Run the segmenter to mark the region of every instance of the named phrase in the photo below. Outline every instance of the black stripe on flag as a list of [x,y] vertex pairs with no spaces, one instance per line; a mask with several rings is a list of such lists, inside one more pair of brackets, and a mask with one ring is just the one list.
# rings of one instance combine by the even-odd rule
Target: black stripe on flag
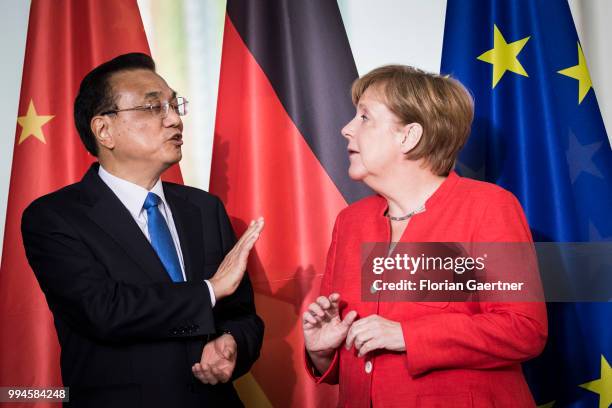
[[351,203],[372,193],[365,185],[351,180],[347,172],[349,165],[346,140],[340,135],[340,129],[355,115],[350,96],[350,86],[357,77],[357,72],[337,2],[328,0],[227,0],[227,13],[236,29],[273,86],[282,104],[308,144],[347,202]]

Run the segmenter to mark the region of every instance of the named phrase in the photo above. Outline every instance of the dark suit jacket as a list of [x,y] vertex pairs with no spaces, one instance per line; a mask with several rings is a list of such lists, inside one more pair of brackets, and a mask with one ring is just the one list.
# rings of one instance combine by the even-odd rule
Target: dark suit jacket
[[81,181],[38,199],[25,210],[22,220],[22,234],[27,257],[35,273],[53,314],[61,349],[61,368],[64,385],[70,387],[70,406],[103,407],[186,407],[242,405],[231,383],[212,386],[202,384],[192,375],[191,366],[200,359],[204,343],[226,331],[231,332],[238,345],[237,361],[233,379],[245,374],[258,357],[263,337],[263,322],[255,313],[252,288],[247,274],[234,295],[221,300],[212,308],[208,289],[203,280],[212,276],[235,240],[225,209],[218,198],[199,189],[170,183],[163,184],[166,199],[171,209],[181,244],[187,282],[173,283],[150,244],[128,211],[98,175],[98,164],[94,164]]

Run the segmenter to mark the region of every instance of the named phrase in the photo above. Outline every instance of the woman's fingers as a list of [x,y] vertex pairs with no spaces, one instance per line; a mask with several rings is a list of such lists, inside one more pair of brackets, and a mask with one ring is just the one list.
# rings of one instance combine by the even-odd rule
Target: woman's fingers
[[321,306],[317,303],[311,303],[308,308],[308,310],[312,315],[321,319],[325,316],[325,312]]
[[368,353],[374,350],[381,348],[379,344],[379,343],[378,339],[372,338],[364,343],[358,350],[359,350],[358,357],[362,357],[366,355]]
[[342,320],[341,324],[346,327],[347,331],[351,327],[357,317],[357,312],[353,310],[346,314],[345,318]]
[[303,313],[303,319],[304,323],[309,323],[314,326],[314,325],[318,324],[318,322],[310,312],[307,311]]
[[346,339],[345,345],[347,349],[350,349],[355,341],[356,337],[360,334],[368,331],[368,327],[371,320],[371,316],[366,317],[355,322],[351,325],[348,333]]
[[325,310],[329,308],[331,305],[331,303],[328,298],[324,296],[321,296],[316,299],[316,302],[321,308]]

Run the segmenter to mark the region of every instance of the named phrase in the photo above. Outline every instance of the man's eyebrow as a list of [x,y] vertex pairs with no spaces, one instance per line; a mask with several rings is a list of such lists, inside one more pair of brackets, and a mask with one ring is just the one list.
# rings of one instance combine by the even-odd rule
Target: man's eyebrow
[[[159,99],[162,93],[163,92],[157,91],[153,91],[145,94],[145,99],[151,99],[155,98]],[[172,93],[170,100],[172,100],[176,99],[177,93],[177,92],[173,90]]]
[[145,94],[145,99],[148,99],[159,98],[159,97],[161,94],[161,92],[157,91],[153,91]]

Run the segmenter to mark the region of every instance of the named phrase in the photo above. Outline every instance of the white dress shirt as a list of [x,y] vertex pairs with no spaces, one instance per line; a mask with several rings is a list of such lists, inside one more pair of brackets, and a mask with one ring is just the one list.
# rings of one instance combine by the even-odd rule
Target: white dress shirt
[[[159,178],[152,189],[148,190],[138,185],[113,175],[107,171],[100,165],[98,174],[102,180],[114,193],[127,209],[149,242],[150,238],[147,221],[147,213],[143,206],[146,198],[150,191],[160,197],[161,201],[158,206],[159,210],[166,221],[179,259],[183,280],[186,281],[186,277],[182,252],[178,235],[170,208],[166,201],[161,180]],[[213,289],[209,281],[205,280],[209,290],[212,304],[214,306],[216,301]]]

